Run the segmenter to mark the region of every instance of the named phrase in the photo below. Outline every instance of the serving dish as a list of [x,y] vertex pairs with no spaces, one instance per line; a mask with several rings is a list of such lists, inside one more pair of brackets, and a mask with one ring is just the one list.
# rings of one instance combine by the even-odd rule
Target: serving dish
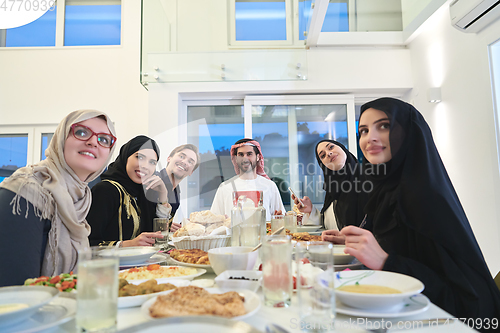
[[[164,277],[154,279],[159,283],[163,283],[168,282],[171,280],[193,280],[193,279],[206,273],[206,269],[196,268],[195,267],[196,273],[188,275],[180,276]],[[128,279],[126,280],[130,283],[138,284],[146,281],[151,279],[142,279],[136,280]],[[162,266],[166,268],[169,267],[185,267],[183,266]],[[126,270],[121,270],[120,269],[119,274],[128,271]]]
[[172,265],[189,267],[196,268],[200,268],[204,269],[208,272],[213,272],[212,266],[211,265],[195,264],[190,263],[186,263],[179,261],[176,260],[168,256],[167,262]]
[[[244,315],[231,318],[233,320],[239,320],[247,318],[251,316],[257,312],[260,308],[261,304],[259,296],[255,293],[249,290],[237,290],[238,293],[245,298],[244,305],[246,312]],[[150,316],[149,308],[151,307],[156,300],[157,296],[146,301],[141,307],[141,313],[147,318],[153,320],[162,320]],[[228,291],[218,288],[206,288],[207,291],[211,293],[223,293]],[[202,332],[209,331],[205,329]]]
[[[224,289],[229,289],[233,290],[242,289],[246,289],[256,293],[261,284],[263,272],[262,271],[242,270],[226,270],[220,274],[215,278],[215,282],[219,288]],[[237,278],[245,278],[243,279],[230,279],[230,277]]]
[[[161,294],[165,294],[170,292],[175,289],[171,289],[173,290],[169,290],[155,293],[147,294],[132,296],[128,296],[118,297],[118,308],[125,308],[141,306],[144,302],[153,297],[157,296]],[[170,283],[178,287],[186,286],[190,285],[190,280],[178,280],[172,279],[165,283]],[[142,282],[132,280],[128,283],[137,285]]]

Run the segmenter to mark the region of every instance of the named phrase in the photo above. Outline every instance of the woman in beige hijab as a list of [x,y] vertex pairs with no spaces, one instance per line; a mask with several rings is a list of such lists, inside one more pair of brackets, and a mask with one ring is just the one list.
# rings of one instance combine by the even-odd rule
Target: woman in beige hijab
[[45,154],[47,158],[39,163],[21,168],[0,184],[0,268],[0,286],[24,284],[25,279],[41,276],[51,276],[69,272],[76,269],[78,250],[89,245],[88,238],[90,230],[86,217],[91,205],[91,193],[87,184],[99,176],[105,168],[111,157],[116,139],[113,124],[105,113],[93,110],[79,110],[71,113],[63,119],[57,128]]

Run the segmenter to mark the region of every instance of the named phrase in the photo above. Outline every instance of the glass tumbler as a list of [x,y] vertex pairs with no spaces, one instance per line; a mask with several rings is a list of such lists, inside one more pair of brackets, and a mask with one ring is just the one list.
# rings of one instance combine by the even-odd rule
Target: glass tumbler
[[78,264],[78,284],[77,301],[76,324],[78,332],[116,332],[117,314],[118,290],[118,280],[119,258],[116,248],[98,247],[96,246],[83,249],[78,252],[79,257]]
[[289,236],[281,235],[266,236],[262,244],[261,252],[263,277],[262,284],[263,293],[266,306],[277,307],[288,307],[291,303],[291,297],[293,292],[292,287],[292,269],[291,265],[292,259],[292,248]]
[[297,242],[295,249],[295,262],[296,272],[294,282],[294,287],[296,288],[300,311],[301,327],[303,331],[318,332],[325,332],[334,330],[336,311],[334,283],[334,248],[332,243],[326,242]]

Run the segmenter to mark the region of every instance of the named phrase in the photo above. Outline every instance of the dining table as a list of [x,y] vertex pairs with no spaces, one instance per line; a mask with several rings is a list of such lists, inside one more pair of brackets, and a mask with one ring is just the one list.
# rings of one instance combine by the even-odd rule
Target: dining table
[[[455,333],[476,331],[460,320],[455,318],[431,302],[429,308],[424,312],[411,316],[406,316],[394,318],[366,318],[346,315],[337,313],[335,321],[335,332],[386,332],[383,328],[389,328],[387,332],[398,332],[402,331],[419,332],[451,332]],[[297,296],[293,294],[291,307],[285,308],[277,308],[264,306],[264,296],[260,287],[257,292],[262,305],[254,315],[240,320],[266,333],[266,326],[272,324],[277,325],[283,329],[282,333],[289,332],[301,332],[300,314]],[[118,308],[117,321],[117,327],[118,331],[154,320],[147,317],[141,312],[141,307]],[[77,332],[74,319],[58,327],[51,332],[63,332],[72,333]],[[214,279],[217,275],[208,272],[195,279]]]

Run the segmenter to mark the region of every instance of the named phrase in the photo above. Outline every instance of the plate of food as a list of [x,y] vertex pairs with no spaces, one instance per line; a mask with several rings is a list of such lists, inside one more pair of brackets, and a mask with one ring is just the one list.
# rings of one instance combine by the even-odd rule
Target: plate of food
[[205,289],[194,286],[180,287],[173,291],[165,295],[161,295],[150,299],[142,305],[141,311],[145,317],[155,320],[159,318],[178,316],[207,315],[212,315],[239,320],[249,317],[256,313],[259,309],[261,305],[259,296],[250,290],[242,290],[225,292],[218,288],[209,288]]
[[129,282],[124,279],[119,279],[119,287],[118,308],[124,308],[140,306],[141,305],[150,298],[154,297],[160,294],[168,293],[177,288],[183,286],[188,286],[191,282],[188,280],[176,280],[172,279],[165,283],[159,283],[155,280],[147,280],[146,282],[138,283],[134,281]]
[[24,281],[24,286],[45,286],[58,288],[57,289],[62,292],[76,292],[77,286],[77,275],[72,272],[68,273],[65,273],[51,277],[43,276],[36,278],[30,278]]
[[120,268],[129,268],[136,267],[145,266],[153,264],[158,264],[164,262],[168,260],[168,255],[161,253],[156,253],[148,259],[141,263],[137,264],[131,264],[121,265],[120,263]]
[[168,262],[173,265],[182,266],[205,269],[209,272],[213,272],[208,256],[208,252],[198,249],[175,249],[169,252]]
[[205,269],[180,266],[161,266],[157,264],[147,266],[137,267],[119,271],[119,278],[123,278],[130,282],[132,280],[139,283],[152,279],[156,279],[158,283],[162,283],[171,279],[182,279],[191,280],[206,273]]

